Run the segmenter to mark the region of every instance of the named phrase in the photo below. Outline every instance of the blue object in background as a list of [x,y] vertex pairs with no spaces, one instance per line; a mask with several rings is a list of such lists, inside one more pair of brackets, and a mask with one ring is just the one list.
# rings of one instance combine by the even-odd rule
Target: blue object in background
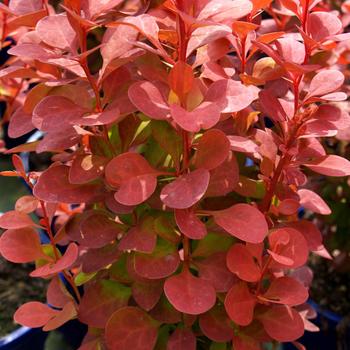
[[[48,337],[49,333],[47,332],[43,332],[40,328],[33,329],[25,327],[21,327],[13,332],[7,336],[0,339],[0,350],[44,350],[45,342]],[[78,349],[87,331],[87,327],[76,320],[74,320],[67,323],[55,331],[61,333],[65,342],[70,349]],[[66,350],[62,348],[61,350]]]
[[[318,315],[316,319],[311,321],[317,325],[321,330],[318,332],[305,332],[304,336],[298,341],[304,345],[307,350],[335,350],[339,349],[337,344],[338,340],[336,328],[339,323],[342,319],[342,317],[330,311],[322,309],[319,305],[312,301],[309,301],[309,304],[316,310]],[[350,350],[350,328],[348,328],[344,337],[340,340],[342,343],[342,350]],[[286,350],[297,350],[292,344],[284,344],[283,349]]]

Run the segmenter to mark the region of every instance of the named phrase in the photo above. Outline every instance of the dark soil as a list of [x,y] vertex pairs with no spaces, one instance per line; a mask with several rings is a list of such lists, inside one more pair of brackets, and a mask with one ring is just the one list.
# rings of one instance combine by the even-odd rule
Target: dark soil
[[311,298],[326,310],[329,310],[342,316],[346,316],[350,315],[350,275],[349,271],[340,271],[335,267],[333,262],[319,257],[313,257],[310,263],[310,266],[314,273],[314,278],[310,292]]
[[19,326],[13,322],[13,315],[19,306],[26,302],[33,301],[45,301],[46,283],[44,280],[36,278],[29,277],[29,273],[34,269],[32,265],[28,264],[13,264],[6,261],[0,257],[0,337],[7,335]]

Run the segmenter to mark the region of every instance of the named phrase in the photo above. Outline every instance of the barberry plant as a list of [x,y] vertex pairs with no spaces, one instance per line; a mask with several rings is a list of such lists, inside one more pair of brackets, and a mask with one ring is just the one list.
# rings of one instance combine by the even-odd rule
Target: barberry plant
[[[22,305],[14,315],[15,321],[22,325],[52,330],[75,317],[90,328],[79,350],[225,349],[258,350],[266,343],[293,342],[299,350],[304,347],[296,341],[307,330],[318,330],[309,320],[315,315],[307,303],[309,276],[304,266],[310,252],[330,258],[322,243],[322,235],[313,222],[297,218],[300,207],[326,216],[331,210],[319,195],[307,188],[307,175],[313,172],[327,176],[350,176],[350,161],[326,152],[318,138],[331,136],[350,126],[349,115],[334,104],[347,98],[343,90],[344,76],[336,62],[342,58],[336,49],[350,38],[344,31],[340,13],[349,11],[348,4],[333,12],[326,1],[313,0],[132,0],[67,0],[50,3],[46,0],[11,0],[2,4],[2,42],[5,46],[10,36],[17,42],[9,51],[12,56],[0,73],[3,89],[14,84],[18,89],[12,94],[9,132],[11,137],[18,137],[36,129],[42,132],[42,139],[5,151],[13,156],[14,171],[1,172],[3,176],[20,176],[32,190],[32,194],[18,199],[14,210],[0,217],[0,227],[6,230],[0,237],[0,252],[8,260],[17,263],[36,262],[31,277],[49,279],[46,304],[33,301]],[[26,169],[17,152],[52,153],[52,164],[41,173]],[[46,232],[49,243],[44,243],[38,234]]]

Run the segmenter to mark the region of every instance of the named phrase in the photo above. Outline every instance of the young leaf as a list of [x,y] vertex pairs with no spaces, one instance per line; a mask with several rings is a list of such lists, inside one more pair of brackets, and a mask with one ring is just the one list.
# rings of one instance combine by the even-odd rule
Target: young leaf
[[181,176],[166,186],[162,189],[160,197],[164,204],[171,208],[180,209],[186,209],[190,207],[199,201],[204,195],[207,189],[209,182],[209,171],[205,169],[198,169],[186,174]]
[[178,61],[173,67],[170,72],[168,77],[169,83],[170,88],[182,99],[191,91],[193,84],[194,80],[194,76],[193,71],[191,66],[186,63],[182,61]]
[[254,243],[259,243],[263,241],[268,232],[268,227],[264,215],[257,209],[247,204],[236,204],[230,208],[212,213],[214,217],[215,222],[226,231],[235,237],[247,242]]
[[106,326],[105,333],[106,342],[109,349],[114,350],[128,350],[132,349],[145,350],[152,350],[156,344],[157,336],[158,322],[154,321],[147,313],[136,307],[128,306],[115,311],[108,321]]
[[171,277],[167,279],[164,285],[164,292],[170,302],[178,311],[193,315],[197,315],[205,312],[212,308],[216,301],[216,292],[212,285],[207,281],[192,275],[188,269],[184,269],[180,274]]

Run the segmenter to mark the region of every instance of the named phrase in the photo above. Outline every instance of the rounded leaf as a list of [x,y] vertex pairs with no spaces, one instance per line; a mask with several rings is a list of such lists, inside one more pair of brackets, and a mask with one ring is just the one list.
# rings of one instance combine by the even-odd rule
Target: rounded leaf
[[38,302],[29,302],[24,304],[15,312],[14,317],[14,321],[19,324],[26,327],[35,328],[41,327],[45,325],[45,324],[60,312],[51,308],[45,304]]
[[260,280],[261,276],[261,269],[256,262],[254,257],[245,245],[238,243],[231,247],[227,254],[226,261],[228,269],[233,273],[234,273],[241,279],[248,282],[256,282]]
[[254,309],[257,302],[255,296],[251,294],[246,283],[242,282],[238,282],[233,286],[227,294],[225,300],[225,307],[226,311],[230,318],[232,320],[239,325],[243,326],[247,326],[251,323],[253,319]]
[[38,233],[34,229],[27,227],[28,228],[16,229],[11,229],[6,231],[1,235],[0,240],[0,253],[3,257],[9,261],[16,263],[26,263],[34,261],[37,259],[42,258],[51,259],[43,253]]
[[230,341],[233,336],[233,330],[230,319],[228,318],[224,308],[221,306],[215,306],[214,308],[203,314],[199,318],[199,324],[201,329],[205,336],[212,340],[212,341],[225,343]]
[[221,164],[228,158],[230,151],[230,143],[224,132],[220,130],[216,129],[212,129],[205,132],[199,140],[197,145],[197,149],[193,163],[196,168],[204,168],[210,170],[216,168]]
[[296,279],[286,276],[274,279],[265,294],[264,292],[263,298],[268,300],[273,303],[283,304],[291,306],[294,306],[302,304],[308,299],[308,290],[299,282]]
[[216,301],[216,293],[214,287],[207,281],[192,275],[189,270],[185,269],[184,271],[177,275],[171,277],[167,279],[164,285],[164,292],[168,299],[175,309],[181,312],[193,315],[197,315],[205,312],[212,308]]
[[192,331],[190,329],[178,328],[177,328],[170,336],[168,341],[166,350],[196,350],[196,338]]
[[204,238],[207,234],[207,230],[205,224],[199,219],[195,213],[189,209],[175,209],[175,217],[176,223],[182,233],[186,236],[191,239],[200,239]]
[[171,208],[180,209],[185,209],[190,207],[199,201],[204,195],[207,189],[209,182],[209,171],[205,169],[198,169],[186,174],[181,176],[166,186],[162,189],[160,197],[164,204]]
[[158,327],[158,323],[150,317],[147,313],[136,307],[127,306],[118,310],[111,316],[106,325],[105,334],[106,343],[109,350],[129,350],[133,349],[142,350],[153,350],[157,340]]
[[242,203],[244,204],[238,204],[222,211],[212,212],[215,222],[226,231],[232,235],[244,241],[251,243],[259,243],[263,241],[268,232],[268,226],[264,216],[258,209],[250,205]]
[[281,342],[286,342],[293,341],[299,338],[303,335],[304,331],[304,324],[302,319],[298,312],[292,308],[285,306],[280,305],[278,306],[274,306],[270,308],[264,313],[258,317],[262,323],[266,331],[271,338]]

